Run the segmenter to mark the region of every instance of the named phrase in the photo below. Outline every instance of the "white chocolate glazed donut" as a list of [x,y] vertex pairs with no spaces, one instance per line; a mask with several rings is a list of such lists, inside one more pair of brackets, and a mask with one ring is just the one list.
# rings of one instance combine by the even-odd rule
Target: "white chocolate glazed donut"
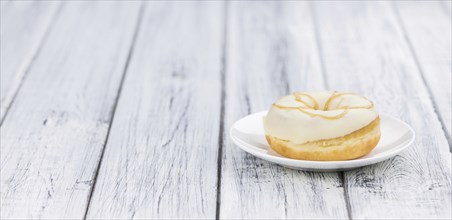
[[356,158],[368,153],[375,147],[378,142],[380,137],[379,122],[379,115],[372,102],[360,95],[352,93],[326,92],[296,92],[290,95],[285,96],[276,101],[272,106],[264,120],[264,127],[268,142],[275,151],[284,156],[297,159],[320,160],[344,160]]

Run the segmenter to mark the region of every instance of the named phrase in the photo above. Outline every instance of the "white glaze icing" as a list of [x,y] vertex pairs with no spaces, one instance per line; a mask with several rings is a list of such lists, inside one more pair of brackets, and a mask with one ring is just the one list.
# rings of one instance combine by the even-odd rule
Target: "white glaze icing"
[[378,113],[372,102],[364,97],[357,94],[332,92],[306,92],[302,93],[294,93],[290,95],[282,97],[272,106],[264,120],[264,128],[266,134],[283,140],[287,140],[297,144],[301,144],[311,141],[335,138],[347,135],[366,126],[378,117]]

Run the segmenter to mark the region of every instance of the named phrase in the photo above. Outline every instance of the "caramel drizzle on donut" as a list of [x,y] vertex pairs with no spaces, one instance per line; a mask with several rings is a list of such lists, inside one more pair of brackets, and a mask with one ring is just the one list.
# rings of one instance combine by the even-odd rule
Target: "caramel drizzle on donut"
[[[308,107],[315,109],[318,109],[319,107],[318,102],[310,95],[305,93],[295,92],[294,91],[293,95],[295,98],[295,100],[302,103]],[[314,105],[312,106],[308,105],[304,100],[302,100],[301,96],[304,96],[310,99]]]
[[341,118],[347,114],[349,110],[348,108],[343,108],[344,111],[341,113],[335,116],[327,116],[319,114],[312,113],[305,110],[306,109],[312,109],[310,108],[296,107],[292,107],[282,106],[275,104],[273,104],[273,106],[278,108],[283,109],[298,110],[312,117],[319,117],[330,120],[333,120]]
[[[299,102],[304,104],[306,107],[294,107],[282,106],[275,104],[272,106],[282,109],[298,110],[312,117],[320,117],[325,119],[332,120],[339,119],[343,117],[348,113],[350,109],[369,109],[374,107],[374,103],[369,100],[366,97],[360,96],[370,102],[370,105],[366,106],[346,107],[336,108],[336,110],[340,109],[344,110],[343,112],[335,116],[327,116],[319,114],[312,113],[305,110],[306,109],[311,109],[316,110],[320,107],[319,106],[317,102],[313,97],[308,94],[296,92],[292,94],[295,96],[295,100]],[[359,94],[351,93],[339,93],[335,91],[329,98],[326,102],[323,111],[329,110],[328,109],[331,102],[331,101],[343,95],[357,95]],[[301,99],[300,96],[305,96],[309,98],[314,104],[314,106],[311,106]]]

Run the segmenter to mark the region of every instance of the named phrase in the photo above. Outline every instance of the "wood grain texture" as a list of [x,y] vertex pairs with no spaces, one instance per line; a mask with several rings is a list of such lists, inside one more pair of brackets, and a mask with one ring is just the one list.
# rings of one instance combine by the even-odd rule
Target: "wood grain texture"
[[33,59],[37,53],[47,32],[61,2],[39,2],[29,1],[23,2],[15,1],[13,2],[1,1],[0,26],[0,39],[1,43],[0,52],[0,103],[0,121],[3,121],[4,116],[23,80],[25,74]]
[[228,130],[234,121],[248,114],[269,108],[272,102],[280,96],[287,94],[292,91],[319,90],[324,89],[319,58],[317,51],[314,28],[308,6],[306,2],[231,2],[229,11],[228,28],[226,82],[225,128],[221,180],[220,219],[340,219],[347,218],[347,212],[343,188],[337,173],[324,173],[304,172],[286,168],[264,161],[246,153],[233,144],[229,137]]
[[395,4],[397,16],[400,20],[401,24],[410,47],[415,55],[416,63],[420,69],[431,93],[436,109],[449,140],[449,145],[451,145],[452,116],[452,112],[451,108],[452,104],[452,74],[452,28],[451,17],[449,13],[444,11],[443,6],[438,2],[419,2],[415,4],[410,4],[410,2],[398,2]]
[[365,94],[375,101],[380,112],[398,117],[410,124],[417,134],[415,144],[400,155],[378,164],[345,173],[345,183],[351,207],[351,218],[356,219],[449,219],[451,212],[451,161],[447,141],[436,116],[427,89],[423,83],[408,44],[405,40],[403,32],[398,23],[391,4],[387,2],[349,2],[345,3],[317,2],[314,8],[321,41],[323,58],[328,81],[332,88],[341,91],[353,91]]
[[222,49],[224,33],[224,2],[147,2],[142,23],[118,105],[108,142],[105,151],[87,218],[92,219],[164,219],[168,218],[185,219],[215,219],[216,201],[218,139],[220,126]]
[[16,98],[1,128],[1,219],[78,219],[83,218],[94,176],[106,137],[111,118],[111,114],[130,47],[140,3],[100,2],[65,2],[59,17],[52,28]]

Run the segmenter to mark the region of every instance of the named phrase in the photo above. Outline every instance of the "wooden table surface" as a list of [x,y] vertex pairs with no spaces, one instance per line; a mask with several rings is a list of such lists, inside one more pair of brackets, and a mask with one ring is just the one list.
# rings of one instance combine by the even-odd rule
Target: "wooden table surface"
[[[232,219],[240,218],[269,219],[451,219],[451,213],[451,1],[347,2],[226,2],[214,1],[204,2],[44,1],[38,2],[1,0],[1,219],[149,219],[153,218]],[[291,92],[311,90],[353,91],[364,94],[375,102],[380,112],[398,117],[412,126],[417,134],[415,143],[402,154],[380,163],[346,172],[321,173],[292,170],[256,158],[240,150],[228,137],[228,131],[233,122],[248,114],[267,109],[277,97]]]

